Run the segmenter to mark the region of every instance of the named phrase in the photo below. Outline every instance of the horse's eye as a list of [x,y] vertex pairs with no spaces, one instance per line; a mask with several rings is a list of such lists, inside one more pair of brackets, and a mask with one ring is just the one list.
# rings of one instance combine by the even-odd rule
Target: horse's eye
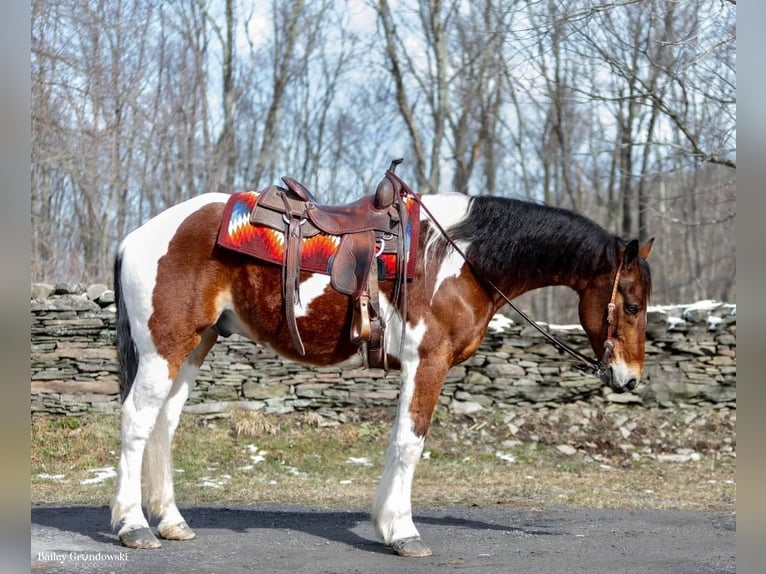
[[624,307],[625,312],[631,315],[635,315],[637,314],[639,310],[639,306],[630,304],[625,304]]

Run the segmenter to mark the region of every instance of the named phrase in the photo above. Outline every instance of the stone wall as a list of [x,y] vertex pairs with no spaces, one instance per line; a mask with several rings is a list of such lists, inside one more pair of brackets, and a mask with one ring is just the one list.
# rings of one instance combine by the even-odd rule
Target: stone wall
[[[609,392],[595,377],[578,372],[569,358],[561,354],[531,327],[497,316],[477,353],[466,362],[450,371],[439,401],[454,412],[469,413],[486,407],[550,406],[577,401],[631,403],[667,407],[683,404],[736,407],[736,306],[706,301],[690,305],[653,307],[648,314],[646,361],[643,381],[636,392],[619,395]],[[90,410],[117,412],[119,408],[114,339],[115,312],[114,293],[104,285],[33,284],[31,302],[31,406],[33,414],[79,414]],[[275,412],[314,410],[329,416],[347,407],[393,405],[398,395],[398,375],[356,366],[317,368],[284,361],[264,348],[236,336],[220,340],[208,356],[185,410],[206,415],[234,407]],[[578,350],[591,354],[585,335],[579,327],[550,327],[553,331]]]

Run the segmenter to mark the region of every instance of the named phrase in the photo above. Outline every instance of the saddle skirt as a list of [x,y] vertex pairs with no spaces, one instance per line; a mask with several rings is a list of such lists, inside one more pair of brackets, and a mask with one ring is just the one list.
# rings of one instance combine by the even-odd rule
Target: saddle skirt
[[[263,191],[247,191],[232,194],[225,207],[217,238],[217,244],[221,247],[241,253],[265,262],[282,265],[284,260],[286,245],[284,230],[265,225],[255,225],[250,222],[250,216]],[[342,234],[335,235],[319,231],[312,235],[304,235],[302,239],[300,269],[309,272],[331,275],[333,262],[340,246]],[[414,277],[417,261],[417,253],[419,225],[419,203],[410,198],[404,198],[409,215],[405,235],[405,249],[407,253],[406,279],[410,280]],[[396,279],[397,268],[396,237],[388,241],[383,237],[384,244],[383,251],[378,257],[379,280]]]

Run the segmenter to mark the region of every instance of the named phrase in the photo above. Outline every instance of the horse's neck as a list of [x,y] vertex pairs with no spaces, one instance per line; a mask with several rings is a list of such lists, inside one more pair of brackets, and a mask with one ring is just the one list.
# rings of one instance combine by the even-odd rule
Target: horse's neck
[[[571,288],[580,294],[590,279],[590,276],[584,276],[571,265],[562,265],[554,262],[550,254],[530,246],[524,246],[524,241],[520,240],[520,247],[516,252],[516,257],[508,261],[508,265],[497,278],[497,284],[508,298],[512,299],[528,292],[541,288],[555,286],[565,286]],[[559,253],[555,258],[557,262],[573,262],[578,254]]]
[[[449,221],[442,221],[450,231],[450,237],[465,249],[478,282],[489,280],[511,298],[541,287],[560,285],[569,286],[580,294],[599,269],[605,266],[606,246],[610,240],[610,234],[586,218],[561,209],[498,198],[475,198],[471,204],[461,206],[467,209],[464,216],[460,210],[441,209]],[[435,240],[436,253],[441,252],[442,262],[448,262],[452,256],[447,241]],[[450,214],[456,218],[449,222]]]

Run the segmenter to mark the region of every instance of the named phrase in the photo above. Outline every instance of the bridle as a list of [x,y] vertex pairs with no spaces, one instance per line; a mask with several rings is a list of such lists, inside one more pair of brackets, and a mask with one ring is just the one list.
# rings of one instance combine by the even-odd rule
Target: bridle
[[[401,186],[400,193],[402,197],[409,197],[416,201],[448,243],[462,258],[475,277],[482,282],[497,294],[516,312],[559,350],[568,354],[577,361],[576,368],[582,371],[590,372],[604,381],[615,344],[614,338],[616,299],[620,277],[623,266],[623,259],[618,266],[613,283],[610,302],[607,306],[607,337],[604,344],[605,351],[601,359],[594,359],[581,353],[545,330],[516,305],[490,280],[478,273],[467,257],[465,253],[450,236],[421,200],[405,182],[389,168],[385,175]],[[397,165],[402,160],[395,160]]]
[[607,337],[604,343],[605,351],[603,356],[599,363],[599,369],[595,372],[600,376],[605,375],[614,347],[614,334],[615,312],[616,306],[615,302],[621,273],[623,265],[623,259],[618,265],[613,284],[610,301],[607,307]]

